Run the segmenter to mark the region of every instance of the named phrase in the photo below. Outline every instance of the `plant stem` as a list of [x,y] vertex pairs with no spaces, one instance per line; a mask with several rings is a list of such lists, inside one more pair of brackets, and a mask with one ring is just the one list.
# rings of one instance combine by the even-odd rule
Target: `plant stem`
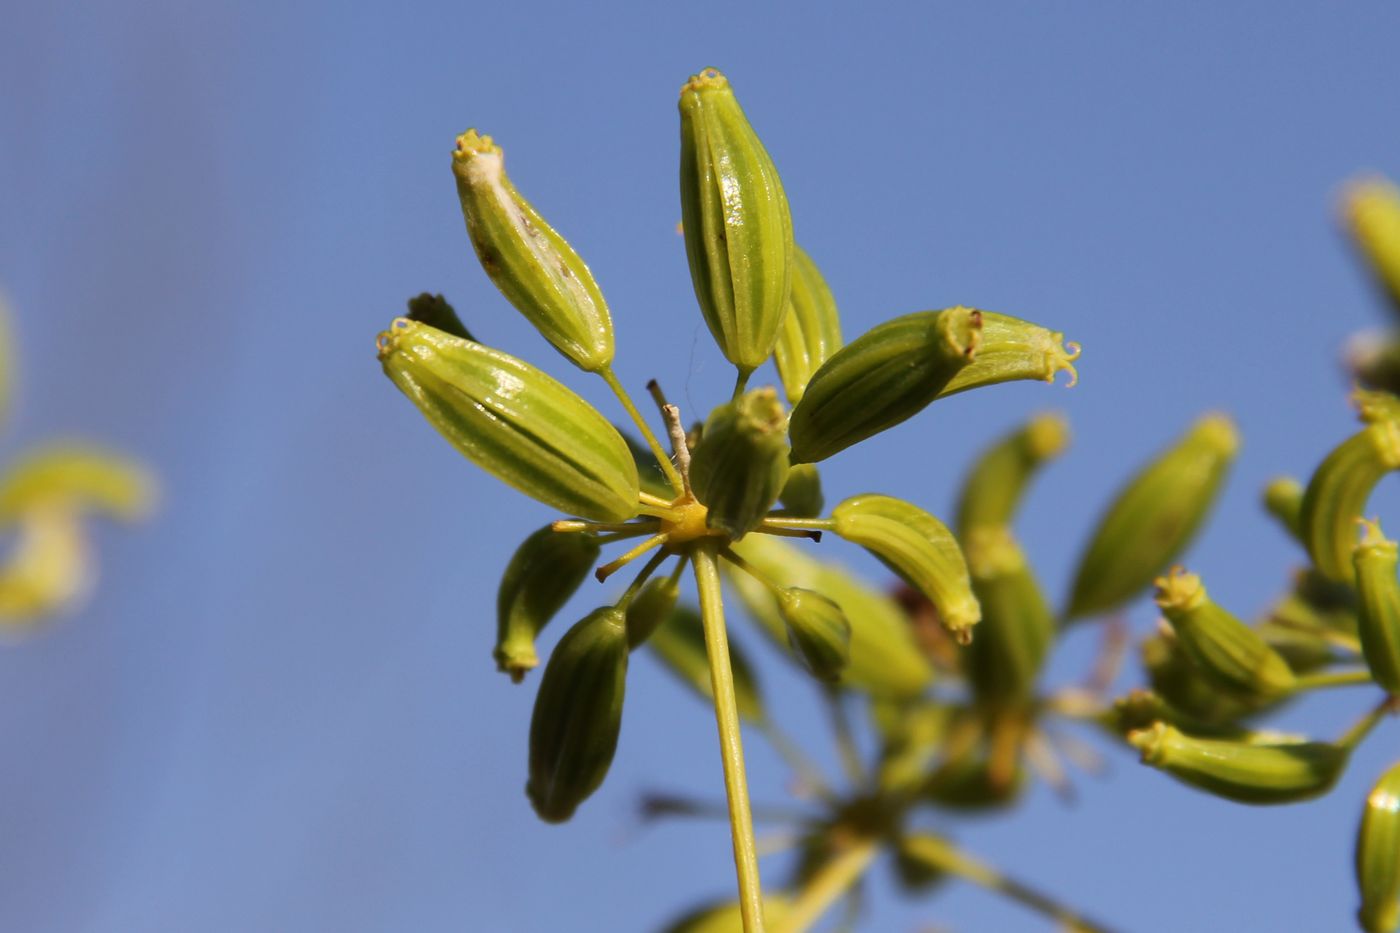
[[1353,750],[1385,716],[1394,713],[1396,709],[1396,702],[1395,698],[1387,696],[1357,722],[1337,741],[1338,745]]
[[692,553],[711,677],[711,684],[720,741],[739,894],[740,909],[745,933],[764,933],[761,889],[740,732],[740,724],[735,697],[717,561],[717,541],[701,541]]
[[1368,669],[1349,670],[1311,673],[1297,676],[1293,688],[1295,692],[1299,691],[1340,686],[1352,686],[1372,683],[1372,675]]
[[832,519],[817,519],[770,516],[763,519],[756,530],[760,532],[774,530],[799,530],[834,531],[836,522]]
[[792,903],[783,923],[777,929],[777,933],[802,933],[820,918],[832,904],[858,880],[878,852],[877,839],[862,838],[827,862],[812,879]]
[[597,371],[614,393],[643,436],[644,440],[650,447],[669,483],[678,496],[682,494],[684,487],[679,473],[670,458],[618,379],[609,366]]
[[732,393],[731,400],[736,399],[745,391],[748,381],[753,371],[749,370],[739,369],[735,385]]

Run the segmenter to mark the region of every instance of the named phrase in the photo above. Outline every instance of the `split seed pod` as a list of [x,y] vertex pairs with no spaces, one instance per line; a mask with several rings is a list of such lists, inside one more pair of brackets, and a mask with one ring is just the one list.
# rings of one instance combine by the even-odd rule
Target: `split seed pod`
[[1392,933],[1400,923],[1400,764],[1395,764],[1381,777],[1368,796],[1357,836],[1355,856],[1356,872],[1361,899],[1358,920],[1363,929],[1371,933]]
[[777,500],[787,478],[789,468],[785,413],[774,388],[761,388],[747,393],[713,411],[705,424],[700,445],[694,452],[689,471],[696,498],[707,507],[707,524],[735,539],[740,538],[758,524]]
[[1352,553],[1356,523],[1362,516],[1373,488],[1385,474],[1400,468],[1400,420],[1383,418],[1367,423],[1363,429],[1336,447],[1323,461],[1310,479],[1302,501],[1300,521],[1304,542],[1315,566],[1329,578],[1348,583],[1353,579]]
[[[698,612],[690,606],[681,605],[675,608],[668,619],[655,629],[646,644],[663,666],[703,698],[709,699],[713,696],[710,670],[702,620]],[[753,722],[764,721],[765,715],[761,693],[753,666],[731,636],[729,646],[737,710],[740,717]]]
[[1157,579],[1156,602],[1172,625],[1178,642],[1207,678],[1229,694],[1247,702],[1267,702],[1287,694],[1294,686],[1295,676],[1284,658],[1271,648],[1258,633],[1210,599],[1198,576],[1185,572],[1178,566],[1170,575]]
[[1394,303],[1400,308],[1400,189],[1386,179],[1378,177],[1356,181],[1345,194],[1344,212],[1346,224],[1358,247],[1367,260],[1379,283]]
[[982,454],[966,475],[957,506],[955,526],[960,537],[966,537],[973,528],[1010,525],[1030,478],[1040,467],[1063,452],[1069,441],[1068,424],[1058,412],[1036,415],[1019,428],[997,441]]
[[1329,791],[1345,768],[1351,749],[1337,744],[1308,741],[1239,741],[1191,737],[1160,721],[1150,728],[1130,733],[1127,741],[1140,750],[1143,763],[1164,771],[1182,782],[1227,799],[1246,804],[1264,805],[1293,803],[1314,798]]
[[668,578],[649,580],[625,609],[629,650],[634,650],[647,641],[661,624],[671,616],[675,609],[679,595],[678,581]]
[[779,499],[788,515],[799,517],[816,517],[820,515],[824,506],[820,477],[817,467],[813,464],[800,464],[790,468]]
[[1119,493],[1101,519],[1080,560],[1065,618],[1072,619],[1098,614],[1117,608],[1140,592],[1171,565],[1188,544],[1215,502],[1238,446],[1238,436],[1228,417],[1213,413],[1200,419],[1178,442],[1140,470]]
[[982,526],[965,538],[973,591],[983,612],[977,635],[965,654],[965,669],[975,697],[996,703],[1029,698],[1055,635],[1055,618],[1022,552],[1008,529],[1003,526]]
[[543,372],[506,354],[400,317],[379,338],[379,356],[385,372],[419,408],[431,424],[467,458],[512,487],[560,511],[598,521],[620,522],[636,515],[639,483],[635,462],[619,432],[589,404]]
[[1353,553],[1360,607],[1359,634],[1364,656],[1375,681],[1392,694],[1400,692],[1400,583],[1397,579],[1397,542],[1385,539],[1377,523],[1368,521],[1363,523],[1364,537]]
[[620,730],[628,657],[626,622],[623,612],[611,606],[595,610],[569,630],[553,650],[542,678],[531,719],[527,795],[538,815],[547,822],[564,822],[601,785],[612,762]]
[[774,360],[790,404],[796,405],[800,400],[812,375],[843,344],[838,313],[834,299],[815,263],[800,247],[795,247],[791,291],[788,310],[783,319],[774,348]]
[[866,494],[850,498],[837,505],[832,514],[836,534],[865,548],[912,586],[924,593],[934,605],[945,628],[964,644],[971,640],[971,628],[982,615],[971,586],[966,561],[953,535],[938,519],[908,502],[877,494]]
[[599,557],[600,547],[592,537],[584,534],[556,533],[547,526],[532,533],[518,548],[507,565],[499,586],[497,602],[497,642],[493,655],[501,672],[508,673],[514,682],[520,682],[528,671],[539,664],[534,642],[538,634],[575,592]]
[[962,306],[940,311],[917,312],[880,324],[833,354],[811,378],[801,399],[791,414],[792,463],[817,462],[875,434],[907,420],[927,407],[958,372],[972,361],[980,340],[982,313]]
[[468,232],[483,268],[500,291],[558,351],[586,372],[607,369],[615,355],[612,325],[607,305],[588,267],[568,243],[522,198],[505,173],[503,152],[489,137],[470,130],[457,138],[453,158],[453,168]]
[[851,625],[840,606],[830,599],[814,591],[794,587],[781,589],[777,594],[779,610],[786,624],[790,647],[808,671],[819,680],[830,683],[838,682],[850,659]]
[[706,323],[726,358],[746,376],[770,357],[788,304],[794,248],[789,207],[779,176],[769,156],[745,116],[725,76],[712,68],[690,78],[680,93],[681,137],[680,183],[683,231],[695,294]]
[[959,371],[938,393],[939,399],[970,389],[1011,381],[1032,380],[1051,382],[1060,371],[1070,372],[1069,387],[1077,384],[1077,373],[1073,364],[1082,351],[1077,343],[1065,343],[1063,334],[1011,316],[983,311],[981,339],[975,356],[968,366]]

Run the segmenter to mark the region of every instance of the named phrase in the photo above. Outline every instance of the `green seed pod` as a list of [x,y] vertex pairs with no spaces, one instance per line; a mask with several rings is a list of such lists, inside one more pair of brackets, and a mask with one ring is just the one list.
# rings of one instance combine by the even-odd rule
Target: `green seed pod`
[[1278,623],[1267,618],[1255,625],[1254,629],[1269,647],[1283,657],[1292,671],[1296,674],[1317,670],[1338,660],[1331,641],[1319,631],[1302,630]]
[[1068,424],[1058,412],[1036,415],[1019,428],[1000,439],[984,451],[966,475],[957,506],[955,526],[960,538],[965,538],[974,527],[1010,525],[1029,480],[1038,468],[1064,451],[1069,441]]
[[994,526],[975,528],[967,538],[967,559],[974,593],[983,611],[977,637],[967,649],[964,668],[975,697],[985,702],[998,703],[1029,699],[1056,632],[1055,618],[1009,528]]
[[1302,502],[1301,525],[1304,542],[1316,568],[1332,580],[1349,583],[1353,578],[1352,553],[1356,523],[1362,516],[1373,488],[1386,473],[1400,468],[1400,420],[1385,419],[1372,422],[1337,447],[1326,457],[1310,479]]
[[503,152],[489,137],[470,130],[457,138],[453,158],[453,168],[468,232],[483,268],[500,291],[558,351],[586,372],[607,369],[615,355],[612,325],[607,305],[588,267],[568,243],[522,198],[505,173]]
[[1360,606],[1359,619],[1359,634],[1364,656],[1376,682],[1393,694],[1400,693],[1400,583],[1397,579],[1397,543],[1384,538],[1378,522],[1363,521],[1363,539],[1353,552]]
[[85,596],[94,578],[87,538],[77,517],[69,509],[40,506],[26,511],[18,521],[17,539],[0,571],[0,630],[17,631],[30,627],[38,620],[69,608]]
[[419,408],[431,424],[468,459],[517,490],[563,512],[605,522],[621,522],[637,514],[639,480],[634,460],[618,431],[584,400],[544,373],[511,356],[473,342],[464,341],[427,326],[401,318],[378,337],[379,356],[385,372]]
[[1366,424],[1381,422],[1391,422],[1400,420],[1400,397],[1389,391],[1377,390],[1369,390],[1358,387],[1353,390],[1350,400],[1353,406],[1357,411],[1359,419]]
[[625,609],[629,650],[634,650],[649,639],[661,624],[671,617],[676,607],[680,589],[677,581],[669,578],[659,578],[648,581]]
[[680,93],[681,135],[680,185],[683,233],[696,298],[709,329],[726,358],[737,367],[744,378],[770,357],[788,305],[794,249],[789,206],[776,169],[744,114],[725,77],[712,68],[690,78]]
[[1130,734],[1127,741],[1140,750],[1142,762],[1168,773],[1180,781],[1220,797],[1242,803],[1261,805],[1296,803],[1322,795],[1332,787],[1346,766],[1351,750],[1341,745],[1310,741],[1249,741],[1193,738],[1162,722]]
[[788,515],[799,517],[816,517],[820,515],[824,506],[820,477],[817,467],[813,464],[800,464],[790,468],[779,499]]
[[1052,382],[1060,371],[1070,372],[1069,387],[1077,384],[1077,373],[1073,364],[1082,351],[1077,343],[1065,343],[1062,334],[1013,317],[992,312],[982,312],[981,339],[975,356],[967,366],[956,373],[938,393],[939,399],[967,390],[1010,381],[1033,380]]
[[791,291],[788,310],[783,319],[774,348],[774,360],[790,404],[795,405],[799,402],[813,374],[843,344],[838,313],[834,299],[815,263],[800,247],[795,247]]
[[991,741],[985,736],[941,763],[928,777],[923,788],[923,799],[943,808],[964,811],[984,811],[1002,808],[1016,801],[1028,785],[1028,771],[1018,757],[1006,775],[998,774],[993,765]]
[[[656,628],[646,643],[653,655],[673,674],[702,697],[709,699],[713,697],[709,663],[701,617],[693,607],[682,605],[676,607],[667,620]],[[762,697],[753,666],[732,637],[728,640],[738,714],[744,719],[755,722],[765,719]]]
[[694,452],[690,470],[691,483],[697,499],[707,507],[707,524],[734,539],[740,538],[758,524],[777,500],[789,472],[785,413],[774,388],[768,387],[750,391],[713,411],[704,426],[701,443]]
[[497,606],[497,641],[493,654],[499,670],[518,683],[528,671],[539,664],[534,642],[538,634],[575,592],[597,560],[601,548],[590,535],[555,532],[547,526],[534,532],[519,546],[505,569],[498,591]]
[[1263,495],[1263,501],[1265,508],[1293,538],[1301,542],[1301,512],[1304,493],[1304,488],[1298,480],[1292,477],[1277,477],[1266,486]]
[[75,444],[63,444],[45,447],[28,453],[13,462],[0,479],[0,527],[12,525],[34,508],[52,508],[76,514],[93,513],[125,520],[136,520],[149,512],[155,497],[155,482],[147,471],[124,457],[94,446]]
[[819,593],[796,587],[781,589],[777,595],[779,610],[786,624],[789,645],[807,670],[819,680],[830,683],[838,682],[850,659],[851,625],[840,606]]
[[1178,643],[1174,633],[1160,633],[1143,641],[1141,645],[1142,664],[1152,690],[1183,715],[1194,720],[1220,726],[1233,723],[1268,704],[1250,702],[1220,690],[1204,676],[1199,667]]
[[[665,928],[662,933],[745,933],[740,906],[736,900],[702,905],[688,912]],[[764,922],[767,927],[775,929],[786,921],[791,911],[791,899],[783,895],[764,893],[762,900]]]
[[1215,502],[1238,446],[1238,435],[1226,416],[1212,413],[1199,419],[1178,442],[1145,466],[1122,489],[1103,516],[1080,560],[1066,616],[1067,620],[1103,613],[1123,605],[1165,571],[1187,546]]
[[543,674],[532,715],[529,746],[529,778],[525,791],[539,817],[555,824],[569,819],[577,807],[602,784],[614,755],[620,729],[628,658],[626,622],[623,612],[612,606],[595,610],[569,630],[554,649]]
[[1173,627],[1178,643],[1206,677],[1224,691],[1247,702],[1267,702],[1287,694],[1294,686],[1295,678],[1286,661],[1255,631],[1211,600],[1197,575],[1187,573],[1179,567],[1156,581],[1156,602]]
[[1160,720],[1191,735],[1215,738],[1244,739],[1246,732],[1232,723],[1215,723],[1196,719],[1183,713],[1155,692],[1142,689],[1135,689],[1114,701],[1112,708],[1104,713],[1099,721],[1114,737],[1123,738],[1132,732],[1149,728]]
[[894,704],[887,701],[875,707],[875,711],[890,715],[887,721],[877,724],[882,733],[883,740],[876,784],[883,793],[894,796],[904,796],[914,793],[926,779],[931,765],[944,753],[950,731],[957,722],[957,711],[946,703],[933,701]]
[[966,562],[956,540],[938,519],[908,502],[877,494],[865,494],[846,499],[832,511],[836,534],[865,548],[929,599],[937,610],[942,624],[963,645],[972,640],[971,628],[982,615],[972,588]]
[[1361,898],[1358,920],[1363,929],[1371,933],[1392,933],[1400,924],[1400,764],[1395,764],[1381,777],[1368,796],[1357,836],[1355,855],[1356,874]]
[[1345,222],[1360,251],[1367,260],[1378,282],[1393,302],[1400,308],[1400,190],[1386,178],[1376,177],[1355,181],[1346,193],[1344,207]]
[[833,354],[811,378],[801,400],[793,409],[790,425],[793,463],[817,462],[919,413],[936,398],[947,383],[974,358],[980,339],[982,313],[962,306],[940,311],[917,312],[880,324]]
[[[841,685],[879,697],[913,697],[921,693],[931,681],[934,673],[915,642],[905,613],[888,595],[865,584],[838,565],[816,560],[807,553],[772,536],[754,534],[732,548],[761,573],[777,580],[820,593],[840,606],[851,625],[850,661],[842,676]],[[762,583],[740,570],[727,573],[743,604],[766,635],[778,646],[787,648],[787,628],[772,592]]]
[[442,295],[434,295],[426,292],[408,300],[408,319],[427,325],[464,340],[475,341],[474,337],[461,321],[454,309]]

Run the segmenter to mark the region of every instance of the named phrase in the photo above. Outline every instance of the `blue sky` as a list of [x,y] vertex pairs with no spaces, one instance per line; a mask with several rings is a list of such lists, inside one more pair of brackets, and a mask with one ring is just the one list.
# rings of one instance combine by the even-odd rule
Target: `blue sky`
[[[713,65],[728,73],[784,177],[798,238],[826,273],[850,336],[899,313],[963,303],[1034,319],[1084,344],[1077,388],[1014,385],[955,398],[828,465],[829,499],[875,488],[947,514],[962,470],[981,445],[1038,409],[1066,411],[1076,443],[1040,480],[1018,530],[1057,601],[1098,510],[1125,474],[1207,409],[1235,416],[1245,444],[1212,527],[1187,556],[1221,602],[1247,614],[1262,608],[1301,558],[1257,508],[1260,486],[1280,471],[1304,476],[1353,427],[1337,359],[1346,337],[1386,316],[1334,223],[1338,186],[1366,169],[1400,176],[1395,4],[930,4],[544,4],[18,3],[0,40],[0,284],[15,307],[22,358],[20,405],[0,454],[53,435],[95,436],[146,459],[163,477],[164,506],[149,526],[99,532],[103,580],[84,612],[0,656],[0,928],[32,930],[650,930],[683,906],[730,890],[727,834],[719,823],[636,828],[631,802],[644,787],[720,792],[712,716],[642,657],[633,665],[621,748],[606,787],[563,828],[538,823],[521,793],[532,687],[514,687],[491,668],[495,581],[516,542],[552,515],[477,471],[438,439],[378,372],[372,340],[412,293],[443,291],[482,339],[543,366],[604,407],[602,388],[571,369],[505,303],[474,263],[448,167],[453,135],[475,125],[505,145],[513,179],[588,261],[614,308],[620,377],[635,388],[654,376],[694,416],[721,399],[733,378],[699,322],[678,237],[676,90],[690,72]],[[1398,729],[1385,725],[1326,799],[1277,811],[1244,810],[1182,789],[1111,748],[1106,778],[1079,777],[1079,802],[1066,808],[1041,789],[1006,817],[932,821],[978,853],[1115,925],[1135,930],[1341,928],[1352,917],[1351,844],[1362,795],[1391,757]],[[1046,929],[1039,919],[959,885],[919,903],[897,898],[880,868],[868,928]],[[765,655],[776,714],[831,761],[814,691]],[[1370,697],[1345,690],[1289,709],[1286,726],[1338,734]],[[785,771],[751,738],[754,797],[781,800]],[[1051,682],[1077,678],[1095,645],[1086,632],[1056,656]],[[875,563],[838,545],[831,552],[875,576]],[[1398,499],[1384,488],[1373,504],[1384,520]],[[1153,614],[1138,604],[1131,619],[1144,632]]]

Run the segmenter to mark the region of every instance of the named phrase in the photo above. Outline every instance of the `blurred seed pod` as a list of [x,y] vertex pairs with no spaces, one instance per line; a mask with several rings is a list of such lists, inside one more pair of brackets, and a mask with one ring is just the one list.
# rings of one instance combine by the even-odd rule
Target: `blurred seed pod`
[[819,680],[830,683],[838,682],[850,659],[851,625],[839,605],[819,593],[797,587],[787,587],[777,592],[779,610],[787,626],[788,642],[794,653],[808,671]]
[[[989,722],[981,735],[975,741],[962,744],[947,755],[927,777],[922,787],[922,799],[943,808],[964,811],[981,811],[1004,808],[1015,802],[1028,785],[1028,771],[1019,752],[1018,742],[1008,748],[993,740],[993,731],[1007,728],[1020,729],[1016,724]],[[1011,758],[1004,757],[1009,750]]]
[[1346,766],[1351,749],[1341,745],[1314,741],[1227,740],[1192,737],[1165,723],[1157,723],[1153,727],[1128,734],[1128,741],[1141,752],[1142,762],[1165,772],[1185,783],[1220,797],[1248,804],[1265,805],[1294,803],[1322,795],[1332,787]]
[[824,506],[824,501],[818,469],[814,464],[800,464],[790,468],[779,498],[787,514],[796,517],[809,517],[814,518],[820,516]]
[[1378,176],[1356,180],[1349,185],[1344,195],[1343,212],[1344,222],[1358,249],[1366,260],[1377,281],[1395,306],[1400,311],[1400,189],[1387,179]]
[[1359,636],[1365,659],[1375,681],[1392,694],[1400,692],[1400,583],[1397,579],[1397,543],[1384,538],[1378,522],[1362,521],[1363,539],[1353,552],[1359,598]]
[[1026,699],[1033,693],[1035,684],[1054,638],[1056,629],[1054,616],[1023,554],[1009,530],[1001,526],[979,526],[966,537],[968,563],[974,593],[983,612],[976,639],[966,648],[965,669],[974,697],[993,704]]
[[691,77],[680,93],[681,137],[680,186],[683,230],[694,291],[705,321],[725,357],[746,376],[769,358],[788,307],[794,248],[789,207],[780,179],[771,159],[744,114],[725,76],[711,68]]
[[503,151],[488,137],[469,130],[457,138],[453,156],[453,168],[466,225],[482,267],[500,291],[558,351],[586,372],[607,369],[615,352],[609,309],[588,267],[570,245],[521,196],[505,173]]
[[1199,668],[1178,643],[1174,633],[1160,633],[1141,642],[1141,660],[1151,689],[1182,714],[1193,719],[1219,726],[1233,723],[1264,708],[1269,704],[1248,701],[1221,691],[1203,676]]
[[[737,901],[721,901],[709,903],[693,909],[667,926],[661,933],[745,933],[740,906]],[[790,913],[791,899],[784,895],[765,893],[762,900],[765,926],[776,928],[785,922]]]
[[1182,438],[1139,470],[1119,492],[1101,518],[1079,561],[1065,618],[1071,620],[1112,611],[1141,592],[1183,552],[1213,506],[1238,447],[1238,437],[1232,422],[1224,415],[1210,414],[1200,418]]
[[66,509],[40,506],[27,510],[18,521],[18,534],[6,561],[0,568],[0,631],[18,632],[45,618],[56,614],[81,602],[91,587],[94,577],[87,539],[77,515]]
[[[713,697],[709,664],[701,617],[693,607],[679,604],[662,624],[655,629],[645,644],[664,667],[704,699]],[[740,717],[753,722],[763,721],[765,714],[761,692],[753,666],[731,636],[729,646],[737,709]]]
[[75,515],[94,514],[130,521],[144,517],[154,506],[156,483],[147,470],[125,457],[95,446],[77,443],[66,443],[47,446],[29,452],[12,462],[0,477],[0,527],[13,525],[35,508],[61,510]]
[[512,487],[560,511],[598,521],[620,522],[637,514],[639,483],[635,461],[617,430],[583,399],[538,369],[504,353],[453,336],[401,317],[378,339],[380,359],[385,372],[442,435],[467,458]]
[[707,524],[734,539],[740,538],[755,527],[777,500],[784,486],[789,470],[785,413],[774,389],[767,387],[748,392],[713,411],[704,426],[701,443],[694,452],[690,470],[691,483],[696,497],[707,509]]
[[1069,441],[1069,430],[1064,416],[1058,413],[1046,413],[1035,416],[985,449],[965,476],[956,511],[955,527],[960,539],[965,539],[974,527],[1010,525],[1027,485],[1038,468],[1064,451]]
[[811,378],[790,419],[793,464],[821,461],[860,441],[907,420],[927,407],[954,375],[972,361],[980,339],[981,313],[963,306],[940,311],[927,311],[906,315],[876,326],[829,357]]
[[434,328],[461,339],[472,341],[476,339],[465,326],[450,303],[440,294],[435,295],[426,292],[408,300],[408,319]]
[[671,617],[676,608],[680,589],[677,581],[669,578],[659,578],[648,581],[625,609],[629,650],[635,650],[649,639],[661,624]]
[[1175,707],[1155,692],[1143,689],[1135,689],[1115,700],[1111,708],[1100,718],[1100,723],[1114,736],[1121,739],[1133,732],[1150,728],[1160,720],[1191,735],[1215,738],[1242,739],[1246,733],[1242,727],[1229,723],[1214,723],[1192,718]]
[[518,683],[528,671],[539,665],[534,639],[576,591],[598,558],[601,549],[592,537],[584,534],[556,533],[546,526],[535,531],[518,547],[504,571],[497,594],[497,642],[493,652],[499,670]]
[[946,703],[937,701],[920,701],[912,703],[894,703],[887,701],[873,707],[888,714],[879,725],[883,738],[877,774],[877,785],[882,792],[893,797],[901,797],[912,794],[922,785],[934,763],[946,749],[949,733],[958,720],[956,710]]
[[525,790],[537,814],[548,823],[564,822],[601,785],[613,759],[620,729],[628,659],[626,621],[623,612],[611,606],[595,610],[569,630],[553,650],[540,683],[531,722],[529,748],[529,779]]
[[1368,796],[1357,835],[1355,854],[1356,873],[1361,900],[1358,917],[1361,927],[1369,933],[1392,933],[1400,924],[1400,763],[1396,763],[1380,778]]
[[1053,382],[1056,375],[1063,370],[1070,373],[1069,387],[1077,383],[1077,374],[1073,362],[1078,359],[1081,351],[1078,344],[1064,342],[1063,334],[1011,316],[983,311],[981,315],[981,334],[976,353],[968,365],[956,373],[937,394],[941,398],[972,389],[1011,381],[1030,380]]
[[1266,509],[1295,540],[1302,541],[1301,514],[1304,488],[1300,481],[1292,477],[1277,477],[1266,486],[1263,495],[1263,502]]
[[791,289],[788,310],[783,318],[774,347],[774,360],[789,403],[794,406],[799,402],[812,375],[843,344],[838,313],[834,299],[818,268],[805,251],[795,245]]
[[948,872],[940,865],[932,864],[919,854],[928,846],[944,847],[948,844],[942,839],[927,833],[911,833],[900,837],[894,853],[893,868],[900,887],[907,892],[922,895],[926,895],[949,878]]
[[1354,578],[1352,554],[1356,523],[1362,516],[1373,489],[1382,476],[1400,467],[1400,420],[1382,419],[1372,421],[1329,453],[1311,477],[1303,498],[1300,521],[1304,542],[1316,568],[1328,577],[1341,582],[1351,582]]
[[908,502],[878,494],[865,494],[846,499],[832,511],[835,534],[867,549],[893,571],[926,595],[934,605],[945,628],[964,644],[971,639],[971,628],[982,615],[972,588],[966,562],[956,540],[938,519]]

